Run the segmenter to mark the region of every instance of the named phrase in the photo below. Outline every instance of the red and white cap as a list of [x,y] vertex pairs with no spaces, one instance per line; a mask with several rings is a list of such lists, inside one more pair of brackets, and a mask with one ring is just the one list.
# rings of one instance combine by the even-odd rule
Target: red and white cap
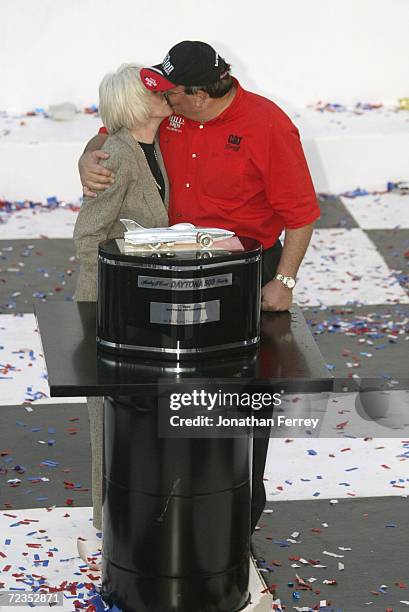
[[140,74],[142,81],[146,88],[152,91],[162,92],[166,91],[175,87],[175,84],[171,82],[167,79],[163,73],[162,64],[148,68],[141,68]]

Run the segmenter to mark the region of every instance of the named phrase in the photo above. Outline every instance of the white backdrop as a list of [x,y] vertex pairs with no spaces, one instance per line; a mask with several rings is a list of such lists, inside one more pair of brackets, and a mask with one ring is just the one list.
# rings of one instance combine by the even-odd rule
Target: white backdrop
[[233,65],[233,70],[245,86],[274,99],[285,107],[302,106],[320,99],[350,103],[360,100],[387,101],[409,95],[409,38],[406,33],[409,20],[409,0],[345,0],[338,2],[317,0],[172,0],[0,0],[0,110],[26,110],[32,107],[71,101],[81,107],[97,101],[97,86],[103,75],[123,62],[159,63],[172,44],[185,39],[199,39],[211,42]]

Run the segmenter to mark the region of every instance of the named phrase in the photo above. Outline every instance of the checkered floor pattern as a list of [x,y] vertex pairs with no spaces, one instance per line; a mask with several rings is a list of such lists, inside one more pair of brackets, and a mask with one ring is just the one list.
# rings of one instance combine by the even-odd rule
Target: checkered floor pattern
[[[85,509],[91,505],[88,428],[84,398],[50,398],[40,340],[33,315],[33,303],[72,299],[78,268],[71,238],[76,216],[72,209],[37,207],[0,217],[0,415],[0,484],[2,516],[15,515],[7,524],[24,518],[22,508],[63,507],[69,516],[71,505]],[[335,376],[379,377],[388,381],[408,377],[409,283],[409,197],[392,193],[352,199],[332,197],[321,199],[322,215],[300,272],[294,300],[300,304],[329,368]],[[409,488],[408,451],[403,440],[396,439],[343,441],[326,438],[313,440],[271,440],[266,471],[267,494],[270,501],[353,497],[406,495]],[[274,526],[273,513],[266,515],[256,545]],[[22,564],[9,554],[16,566],[6,572],[0,568],[0,583],[13,584],[9,573]],[[72,532],[80,533],[79,523],[67,517]],[[74,577],[77,564],[66,574]],[[366,601],[352,611],[366,609]],[[322,457],[334,457],[331,465]],[[63,609],[73,610],[71,601]],[[342,415],[334,421],[347,420]]]

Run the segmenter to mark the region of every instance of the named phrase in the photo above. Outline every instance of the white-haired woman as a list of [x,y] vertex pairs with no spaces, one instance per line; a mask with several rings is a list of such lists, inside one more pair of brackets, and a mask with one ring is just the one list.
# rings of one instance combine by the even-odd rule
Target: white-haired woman
[[[123,237],[124,229],[119,218],[130,218],[147,227],[164,226],[168,225],[169,186],[159,147],[155,140],[157,129],[164,118],[173,113],[164,96],[150,92],[143,85],[140,78],[140,67],[134,64],[124,64],[114,73],[107,74],[102,81],[99,90],[99,112],[109,135],[102,148],[107,158],[101,163],[115,175],[115,181],[104,191],[99,191],[96,197],[85,197],[76,222],[74,233],[76,252],[81,265],[75,295],[77,301],[96,301],[98,244],[105,239]],[[92,454],[92,488],[94,512],[93,525],[98,529],[102,528],[102,404],[101,398],[88,398]]]

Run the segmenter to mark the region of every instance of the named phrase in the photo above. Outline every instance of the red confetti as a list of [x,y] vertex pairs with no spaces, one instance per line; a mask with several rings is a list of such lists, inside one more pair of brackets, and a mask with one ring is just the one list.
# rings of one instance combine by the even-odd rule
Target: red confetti
[[345,421],[345,422],[340,423],[336,425],[336,429],[339,430],[340,430],[345,428],[349,421]]
[[262,590],[261,593],[274,593],[277,589],[277,584],[273,584],[268,587]]

